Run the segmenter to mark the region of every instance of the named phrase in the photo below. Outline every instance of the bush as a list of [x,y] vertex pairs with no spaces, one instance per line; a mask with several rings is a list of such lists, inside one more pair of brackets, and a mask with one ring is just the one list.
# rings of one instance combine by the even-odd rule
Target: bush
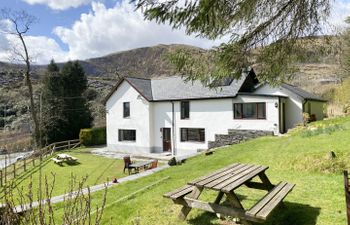
[[80,131],[79,137],[81,144],[86,146],[99,145],[106,144],[106,128],[104,127],[99,127],[101,128],[82,129]]

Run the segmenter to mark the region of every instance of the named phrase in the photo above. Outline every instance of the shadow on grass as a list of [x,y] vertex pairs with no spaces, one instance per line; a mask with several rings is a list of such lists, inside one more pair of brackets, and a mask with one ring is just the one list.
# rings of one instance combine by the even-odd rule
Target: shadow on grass
[[77,166],[81,164],[80,162],[76,161],[66,161],[65,164],[69,166]]
[[[317,207],[312,207],[308,205],[295,203],[286,202],[283,206],[279,206],[270,216],[268,220],[261,225],[315,225],[321,209]],[[232,224],[230,223],[222,222],[218,222],[218,219],[214,213],[204,212],[195,218],[188,220],[188,224],[199,225],[204,225],[225,224]]]

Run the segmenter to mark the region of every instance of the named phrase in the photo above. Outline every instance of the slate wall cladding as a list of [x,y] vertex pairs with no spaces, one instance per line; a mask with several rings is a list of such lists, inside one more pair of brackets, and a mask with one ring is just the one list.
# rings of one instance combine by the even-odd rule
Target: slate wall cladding
[[224,146],[226,145],[237,144],[241,142],[263,136],[273,136],[273,132],[271,131],[251,130],[230,130],[229,129],[228,134],[216,134],[215,137],[215,141],[209,142],[208,145],[208,149]]

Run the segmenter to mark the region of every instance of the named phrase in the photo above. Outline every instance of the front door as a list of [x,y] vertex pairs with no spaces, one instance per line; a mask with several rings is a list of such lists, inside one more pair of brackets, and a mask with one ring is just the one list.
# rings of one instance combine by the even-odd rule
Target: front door
[[280,108],[281,106],[279,114],[280,116],[280,133],[282,133],[282,134],[286,132],[285,121],[285,104],[284,102],[280,102]]
[[164,128],[161,130],[163,130],[162,134],[163,140],[163,152],[171,151],[171,128]]

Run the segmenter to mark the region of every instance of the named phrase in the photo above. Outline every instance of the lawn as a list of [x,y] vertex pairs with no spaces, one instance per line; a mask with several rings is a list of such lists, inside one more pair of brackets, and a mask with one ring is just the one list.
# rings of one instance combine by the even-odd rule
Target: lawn
[[[78,158],[77,164],[70,164],[64,163],[60,166],[54,163],[50,158],[42,163],[41,168],[43,178],[46,176],[50,185],[52,184],[54,177],[55,179],[55,184],[53,192],[53,196],[64,194],[70,189],[70,183],[75,180],[76,181],[74,187],[79,182],[86,178],[85,184],[90,186],[103,183],[108,180],[110,181],[115,177],[119,178],[128,175],[123,173],[124,163],[122,160],[108,158],[91,154],[89,149],[79,148],[69,151],[61,151],[58,153],[65,153]],[[37,190],[39,185],[39,166],[35,169],[27,172],[16,178],[17,189],[22,189],[26,190],[31,182],[33,186],[33,190]],[[37,196],[35,192],[35,200]],[[74,180],[70,178],[75,177]],[[43,183],[42,187],[44,187]]]
[[[189,159],[184,164],[172,167],[140,179],[120,184],[108,190],[107,203],[102,220],[103,224],[137,224],[178,225],[193,224],[198,225],[231,224],[227,221],[219,219],[213,214],[197,210],[192,210],[186,221],[180,221],[177,216],[181,207],[162,197],[163,194],[181,186],[193,179],[236,162],[249,163],[269,166],[267,174],[273,184],[281,181],[285,181],[296,184],[294,189],[285,200],[285,208],[277,209],[264,225],[334,225],[346,223],[345,205],[342,170],[350,168],[350,117],[345,117],[312,124],[308,129],[297,129],[284,137],[265,137],[222,148],[209,156],[202,155]],[[244,207],[249,208],[265,193],[245,188],[240,188],[236,190],[242,200]],[[126,196],[162,179],[164,180],[151,188],[138,193],[124,200],[119,200]],[[63,202],[55,205],[57,222],[63,213]],[[100,204],[103,192],[92,193],[93,204]],[[200,199],[207,200],[215,198],[214,193],[206,192]],[[328,159],[328,151],[334,151],[338,157],[332,160]],[[101,174],[105,170],[99,168],[97,173]],[[100,175],[94,175],[94,181]]]

